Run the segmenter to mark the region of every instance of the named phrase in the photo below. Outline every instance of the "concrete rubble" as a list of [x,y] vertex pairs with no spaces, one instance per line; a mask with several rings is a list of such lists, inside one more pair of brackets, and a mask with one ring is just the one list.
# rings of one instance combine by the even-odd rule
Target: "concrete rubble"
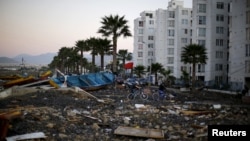
[[[134,141],[180,140],[190,141],[207,140],[207,125],[224,124],[250,125],[250,105],[242,103],[242,100],[232,95],[218,93],[194,94],[185,93],[175,90],[176,94],[171,100],[161,102],[152,100],[151,96],[145,101],[138,98],[132,101],[127,99],[128,91],[122,88],[115,89],[111,86],[106,89],[88,92],[82,91],[76,88],[70,89],[50,89],[35,91],[30,91],[25,94],[20,94],[8,96],[0,99],[0,115],[9,111],[20,111],[21,117],[11,119],[9,123],[10,124],[6,138],[13,138],[17,136],[37,134],[43,138],[50,141],[70,141],[74,138],[74,141],[90,140],[107,141],[119,141],[123,140]],[[153,133],[153,135],[148,134]]]

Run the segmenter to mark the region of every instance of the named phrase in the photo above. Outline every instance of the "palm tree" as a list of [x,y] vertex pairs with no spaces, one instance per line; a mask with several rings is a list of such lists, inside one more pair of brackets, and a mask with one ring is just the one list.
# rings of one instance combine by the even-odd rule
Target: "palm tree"
[[132,35],[129,29],[129,26],[127,25],[128,21],[126,19],[125,21],[125,16],[120,17],[117,15],[114,16],[112,15],[108,16],[105,16],[103,17],[101,22],[102,26],[99,28],[98,33],[101,33],[104,37],[108,37],[110,36],[112,37],[113,45],[113,72],[116,73],[117,73],[117,60],[116,56],[117,52],[117,43],[118,37],[123,36],[123,37],[127,37],[132,36]]
[[128,60],[128,61],[132,60],[132,53],[128,52],[128,50],[126,49],[121,49],[118,51],[117,58],[117,59],[122,61],[122,66],[126,65],[125,64],[125,61]]
[[[152,63],[150,67],[151,67],[151,72],[155,74],[155,84],[158,85],[158,73],[161,72],[161,71],[163,68],[162,64],[158,63]],[[149,67],[148,70],[150,69]]]
[[145,68],[145,66],[141,65],[136,65],[138,66],[134,67],[134,71],[136,75],[138,75],[139,78],[141,78],[141,75],[145,74],[145,70],[144,72]]
[[78,51],[80,51],[81,56],[80,60],[81,66],[81,74],[83,71],[83,59],[84,55],[83,57],[83,52],[91,50],[90,49],[88,45],[87,47],[87,42],[84,40],[78,40],[77,42],[76,40],[75,47]]
[[98,38],[97,41],[98,39],[97,50],[98,54],[100,55],[101,69],[102,71],[104,68],[104,55],[109,55],[111,54],[111,50],[112,44],[111,46],[111,41],[105,38],[105,39]]
[[95,62],[95,56],[98,54],[97,49],[98,42],[97,38],[93,37],[92,37],[88,39],[87,40],[87,44],[90,49],[92,57],[92,66],[91,64],[92,68],[91,71],[94,72]]
[[182,52],[181,55],[181,61],[185,63],[185,64],[189,63],[192,64],[192,92],[194,89],[193,90],[195,82],[196,75],[195,77],[196,71],[196,65],[197,63],[206,64],[206,60],[208,59],[206,49],[204,46],[196,44],[190,44],[184,47]]
[[65,68],[66,64],[65,64],[68,58],[69,54],[71,48],[67,47],[64,47],[60,48],[58,53],[58,57],[60,61],[61,66],[60,64],[60,70],[63,72],[65,72]]

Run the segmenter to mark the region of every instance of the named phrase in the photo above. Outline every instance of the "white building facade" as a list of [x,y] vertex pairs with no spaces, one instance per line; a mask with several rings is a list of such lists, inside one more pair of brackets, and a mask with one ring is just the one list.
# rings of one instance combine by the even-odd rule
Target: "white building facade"
[[186,70],[191,76],[191,66],[181,63],[181,53],[183,47],[192,43],[203,45],[207,50],[208,59],[206,64],[197,64],[196,73],[197,79],[208,82],[210,86],[228,85],[233,86],[233,90],[238,90],[242,89],[244,84],[250,85],[250,0],[193,0],[193,8],[183,8],[183,1],[179,0],[171,0],[168,4],[167,9],[159,9],[155,11],[150,11],[141,13],[141,17],[134,20],[134,43],[133,60],[135,65],[141,65],[148,66],[152,63],[161,63],[165,69],[171,70],[173,76],[179,79],[182,75],[181,70]]

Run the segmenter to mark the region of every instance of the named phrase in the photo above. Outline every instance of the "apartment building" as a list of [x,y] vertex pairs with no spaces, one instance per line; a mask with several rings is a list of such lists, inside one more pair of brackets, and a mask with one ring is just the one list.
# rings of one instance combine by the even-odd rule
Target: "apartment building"
[[230,8],[229,25],[229,71],[228,75],[229,77],[229,81],[235,90],[236,89],[240,89],[246,84],[249,88],[250,84],[250,0],[231,0]]
[[[241,90],[244,86],[244,84],[250,84],[250,0],[193,0],[193,5],[192,9],[183,7],[183,1],[179,0],[171,0],[166,9],[158,9],[155,11],[150,11],[141,13],[141,17],[136,19],[134,22],[134,50],[133,54],[135,65],[140,64],[146,66],[156,62],[161,63],[165,69],[171,70],[173,76],[180,78],[182,74],[180,70],[185,70],[191,74],[192,67],[181,63],[181,55],[182,47],[191,43],[203,45],[207,50],[208,59],[206,64],[199,64],[196,66],[197,74],[196,72],[197,79],[208,82],[209,86],[220,85],[225,85],[230,84],[233,90]],[[151,17],[147,15],[152,15]]]

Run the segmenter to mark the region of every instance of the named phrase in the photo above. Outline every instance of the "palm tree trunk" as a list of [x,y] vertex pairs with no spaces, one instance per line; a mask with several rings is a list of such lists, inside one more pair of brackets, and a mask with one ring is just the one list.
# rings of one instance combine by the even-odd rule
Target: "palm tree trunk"
[[113,37],[113,73],[115,73],[116,75],[117,71],[117,60],[116,56],[117,52],[117,37]]
[[195,69],[196,64],[194,63],[193,62],[192,69],[192,81],[191,92],[194,92],[195,79],[196,75],[195,77],[196,67]]
[[102,55],[100,56],[101,60],[100,59],[101,62],[101,71],[105,70],[104,69],[104,55]]
[[81,51],[81,75],[83,71],[83,51]]

